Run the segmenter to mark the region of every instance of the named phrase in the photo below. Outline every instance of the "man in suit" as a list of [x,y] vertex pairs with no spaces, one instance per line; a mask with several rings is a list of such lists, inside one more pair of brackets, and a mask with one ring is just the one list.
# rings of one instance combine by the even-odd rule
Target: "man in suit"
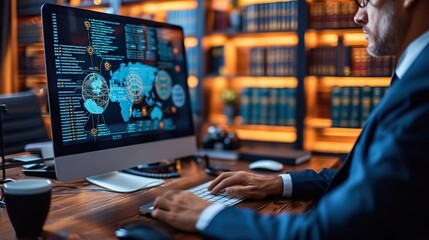
[[179,229],[190,231],[198,231],[209,237],[227,239],[365,239],[428,238],[429,198],[425,192],[429,183],[429,91],[429,22],[426,17],[429,12],[429,0],[356,0],[359,7],[354,19],[357,24],[361,25],[368,43],[368,53],[374,56],[395,55],[399,59],[394,73],[389,91],[371,114],[352,150],[339,171],[324,170],[319,173],[310,170],[272,177],[266,177],[244,172],[221,174],[208,188],[214,193],[224,190],[231,195],[252,198],[263,198],[271,195],[297,197],[314,197],[318,199],[317,203],[309,213],[300,214],[261,215],[254,211],[235,207],[224,207],[204,201],[188,192],[180,191],[171,191],[156,199],[154,203],[156,208],[152,215],[156,218],[166,222]]

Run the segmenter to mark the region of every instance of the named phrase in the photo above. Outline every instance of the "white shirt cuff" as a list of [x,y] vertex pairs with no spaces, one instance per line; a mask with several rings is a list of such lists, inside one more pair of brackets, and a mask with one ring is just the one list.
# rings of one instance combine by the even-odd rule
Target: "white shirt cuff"
[[291,197],[292,193],[292,184],[291,175],[289,174],[281,174],[278,176],[282,177],[283,181],[283,192],[282,196],[285,197]]
[[209,224],[214,217],[222,210],[227,206],[217,203],[213,203],[203,210],[203,211],[198,219],[196,223],[196,228],[201,231],[203,231]]

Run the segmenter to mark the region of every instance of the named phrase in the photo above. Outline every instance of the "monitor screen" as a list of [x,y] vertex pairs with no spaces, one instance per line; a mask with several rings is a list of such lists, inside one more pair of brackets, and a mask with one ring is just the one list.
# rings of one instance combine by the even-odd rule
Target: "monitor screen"
[[49,103],[57,179],[65,181],[72,180],[168,159],[190,156],[196,152],[196,138],[194,132],[187,81],[187,70],[183,31],[181,27],[169,24],[51,4],[45,4],[42,8],[43,34]]

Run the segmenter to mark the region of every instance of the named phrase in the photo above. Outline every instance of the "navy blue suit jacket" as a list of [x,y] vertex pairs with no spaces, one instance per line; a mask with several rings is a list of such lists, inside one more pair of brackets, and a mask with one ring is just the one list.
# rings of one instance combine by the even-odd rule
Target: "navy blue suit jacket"
[[[203,232],[206,236],[224,239],[368,239],[409,239],[422,238],[429,239],[429,199],[428,195],[429,181],[429,46],[426,46],[414,63],[401,79],[394,80],[388,92],[370,116],[353,149],[338,172],[334,177],[331,171],[326,170],[318,174],[311,171],[292,174],[294,196],[318,196],[324,193],[310,213],[299,214],[262,215],[250,210],[236,207],[228,207],[220,212]],[[309,183],[316,180],[313,185]],[[310,176],[310,182],[306,177]]]

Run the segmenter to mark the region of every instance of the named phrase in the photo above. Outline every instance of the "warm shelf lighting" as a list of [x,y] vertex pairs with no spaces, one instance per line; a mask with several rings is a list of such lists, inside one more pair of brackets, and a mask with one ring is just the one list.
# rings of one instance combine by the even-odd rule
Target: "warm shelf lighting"
[[196,88],[198,86],[199,82],[197,77],[190,75],[187,80],[188,86],[191,88]]
[[184,41],[184,44],[186,48],[194,47],[198,45],[198,39],[194,37],[186,37]]
[[268,3],[273,2],[288,2],[293,0],[280,1],[282,0],[240,0],[240,5],[243,6],[254,4]]
[[308,48],[312,48],[323,45],[326,46],[334,46],[338,45],[338,37],[343,36],[343,43],[346,45],[366,45],[367,41],[365,40],[364,35],[361,29],[349,29],[347,30],[341,29],[337,30],[309,30],[305,35],[305,40]]
[[326,136],[339,137],[357,137],[360,133],[363,130],[359,128],[326,128],[322,130],[322,134]]
[[344,44],[347,45],[367,45],[367,40],[366,42],[365,36],[362,31],[358,33],[350,33],[344,34]]
[[215,1],[211,1],[211,6],[209,6],[213,9],[222,10],[229,9],[231,5],[230,0],[217,0]]
[[94,5],[100,5],[102,1],[100,0],[93,0]]
[[207,49],[211,46],[213,46],[224,45],[227,40],[226,36],[221,34],[214,34],[203,38],[202,43],[203,47]]
[[154,13],[162,11],[174,10],[178,10],[195,9],[197,6],[197,1],[176,1],[164,2],[160,2],[154,1],[156,2],[143,3],[141,7],[142,12],[149,12]]
[[205,80],[203,82],[204,86],[208,89],[214,90],[218,89],[217,90],[226,88],[228,82],[226,77],[219,76],[217,77],[213,77],[205,78]]
[[81,4],[81,0],[70,0],[70,6],[79,6]]
[[276,88],[277,87],[281,87],[296,88],[298,83],[297,79],[294,77],[249,77],[245,76],[247,77],[234,77],[234,82],[237,81],[239,82],[240,86],[245,87],[272,87]]
[[287,34],[283,33],[282,34],[276,33],[268,33],[264,34],[244,34],[241,36],[237,36],[233,38],[233,41],[236,46],[240,46],[244,47],[245,46],[249,47],[262,46],[296,46],[298,43],[298,36],[294,33]]
[[337,85],[338,86],[389,86],[390,84],[391,78],[389,77],[323,77],[319,78],[319,82],[320,81],[322,85],[333,86]]
[[306,118],[306,120],[305,121],[307,126],[313,128],[328,128],[332,125],[332,121],[331,119],[323,118]]
[[241,129],[235,129],[236,132],[239,138],[245,140],[263,141],[274,142],[284,142],[291,143],[296,141],[296,133],[294,132],[289,132],[270,130],[261,130]]
[[316,141],[311,144],[311,146],[306,146],[306,149],[310,149],[310,150],[319,152],[338,153],[349,153],[353,147],[354,143],[344,142],[339,142],[321,141]]

